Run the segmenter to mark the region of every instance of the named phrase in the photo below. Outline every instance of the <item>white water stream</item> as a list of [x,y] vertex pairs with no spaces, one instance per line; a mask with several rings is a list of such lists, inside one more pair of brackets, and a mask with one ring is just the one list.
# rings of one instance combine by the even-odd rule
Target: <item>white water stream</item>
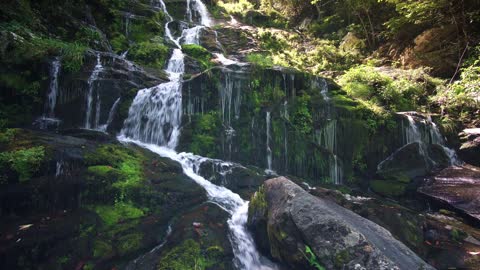
[[[208,159],[191,154],[175,152],[180,132],[182,109],[182,79],[184,71],[184,56],[180,48],[181,38],[175,39],[167,26],[174,20],[168,13],[165,4],[162,0],[158,0],[158,4],[167,15],[169,19],[165,27],[167,37],[179,48],[174,50],[167,67],[166,71],[169,75],[171,81],[157,86],[139,91],[130,108],[128,117],[118,139],[123,142],[136,144],[162,156],[179,162],[182,166],[184,173],[205,189],[210,200],[220,206],[232,216],[228,221],[231,234],[230,236],[235,258],[234,262],[237,269],[253,270],[263,270],[276,269],[276,266],[261,256],[257,250],[253,239],[246,227],[248,212],[248,202],[244,200],[237,194],[224,187],[213,184],[198,174],[201,163]],[[201,0],[190,0],[187,17],[191,14],[199,14],[202,27],[211,25],[211,21],[206,8]],[[196,35],[188,41],[198,45],[198,39]],[[185,32],[189,32],[188,28]]]

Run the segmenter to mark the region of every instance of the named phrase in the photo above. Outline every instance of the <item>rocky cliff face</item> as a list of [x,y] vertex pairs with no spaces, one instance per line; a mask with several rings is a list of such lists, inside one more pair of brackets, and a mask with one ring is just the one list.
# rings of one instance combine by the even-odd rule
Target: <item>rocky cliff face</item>
[[277,178],[266,181],[263,189],[254,196],[249,209],[249,225],[255,232],[265,232],[268,237],[257,239],[261,246],[275,259],[285,263],[295,269],[356,269],[360,268],[371,269],[433,269],[403,244],[398,241],[385,229],[329,201],[314,197],[292,182],[285,178]]

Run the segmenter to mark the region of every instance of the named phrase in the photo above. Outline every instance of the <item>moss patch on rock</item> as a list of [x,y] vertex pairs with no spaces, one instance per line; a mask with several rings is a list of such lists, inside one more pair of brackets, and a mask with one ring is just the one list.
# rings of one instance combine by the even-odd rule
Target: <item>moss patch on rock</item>
[[405,195],[404,194],[406,190],[406,183],[388,180],[374,180],[370,182],[370,186],[374,192],[378,193],[385,196],[393,196],[393,197]]

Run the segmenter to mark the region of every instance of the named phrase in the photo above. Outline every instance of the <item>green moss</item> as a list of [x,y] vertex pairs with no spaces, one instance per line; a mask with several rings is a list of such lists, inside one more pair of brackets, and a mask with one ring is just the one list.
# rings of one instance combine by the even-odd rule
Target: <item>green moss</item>
[[129,254],[136,251],[142,247],[141,243],[143,238],[143,234],[139,233],[136,233],[132,234],[126,235],[118,239],[118,243],[117,248],[120,255],[124,255]]
[[8,167],[15,171],[18,175],[21,182],[29,180],[40,168],[40,166],[45,157],[45,147],[41,146],[18,150],[15,151],[0,153],[0,167]]
[[187,45],[182,45],[182,51],[187,55],[193,58],[199,62],[200,63],[203,70],[207,69],[213,66],[212,61],[211,63],[212,55],[208,50],[203,47],[199,45],[193,44],[185,44]]
[[101,177],[106,177],[111,173],[115,171],[115,169],[110,166],[91,166],[86,170],[90,173]]
[[163,256],[159,262],[158,266],[158,270],[192,270],[190,269],[203,270],[215,265],[218,261],[213,257],[217,257],[219,249],[211,250],[210,255],[216,255],[212,257],[207,257],[205,254],[203,254],[199,243],[191,239],[189,239],[184,241],[181,245],[177,246],[168,252]]
[[129,53],[129,58],[142,64],[152,67],[162,69],[166,62],[169,51],[168,47],[164,45],[159,40],[153,42],[149,41],[141,42],[133,46]]
[[192,136],[190,147],[189,151],[190,151],[196,154],[208,157],[215,157],[216,153],[217,139],[217,133],[220,125],[220,121],[218,113],[214,112],[210,112],[202,115],[197,115],[192,129],[196,132]]
[[266,210],[268,206],[267,204],[265,191],[265,187],[263,184],[258,190],[258,191],[253,194],[251,200],[250,199],[250,203],[249,212],[251,208],[254,211],[262,211]]
[[93,209],[100,217],[105,225],[110,226],[117,224],[120,220],[136,219],[144,216],[144,212],[140,209],[136,208],[136,207],[129,203],[119,202],[112,206],[106,205],[101,205],[97,206]]
[[124,190],[127,188],[139,185],[143,179],[143,168],[142,163],[144,157],[138,152],[121,145],[112,145],[103,145],[96,149],[96,151],[91,153],[86,154],[86,162],[90,165],[94,165],[89,167],[89,172],[101,177],[115,173],[119,175],[118,180],[113,186]]
[[340,269],[345,266],[344,265],[350,261],[350,256],[348,251],[347,250],[343,250],[339,252],[335,255],[335,264],[336,268]]
[[104,258],[113,254],[113,249],[111,245],[111,244],[108,243],[100,240],[95,240],[94,244],[93,245],[93,257],[96,258]]
[[394,181],[378,180],[374,180],[370,182],[370,186],[374,192],[387,196],[400,196],[404,194],[406,189],[406,184],[404,183]]

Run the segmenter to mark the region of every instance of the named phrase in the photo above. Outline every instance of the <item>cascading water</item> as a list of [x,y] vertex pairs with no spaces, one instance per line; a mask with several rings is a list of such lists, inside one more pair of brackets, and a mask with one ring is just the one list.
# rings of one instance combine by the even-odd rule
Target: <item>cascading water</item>
[[330,120],[323,129],[316,131],[316,139],[317,143],[326,149],[330,152],[329,165],[329,172],[330,178],[332,183],[337,185],[342,184],[343,175],[343,171],[340,165],[338,157],[336,153],[337,143],[336,135],[337,129],[337,124],[336,120]]
[[58,95],[58,79],[61,68],[61,59],[57,56],[52,62],[50,68],[50,79],[49,90],[47,96],[47,103],[46,101],[44,112],[42,116],[35,120],[33,124],[41,129],[46,129],[52,126],[58,126],[61,121],[55,118],[55,109],[57,101]]
[[430,117],[421,123],[425,126],[426,132],[422,133],[413,116],[403,113],[408,121],[408,125],[405,127],[403,127],[405,133],[403,135],[404,145],[407,145],[411,143],[418,142],[420,145],[420,154],[425,157],[426,161],[432,162],[434,163],[432,159],[428,155],[427,145],[432,144],[436,144],[442,147],[446,155],[449,157],[450,165],[460,165],[462,162],[458,158],[454,150],[447,147],[445,141],[438,128],[436,124],[432,121]]
[[109,113],[107,121],[104,125],[100,126],[100,130],[105,132],[108,128],[112,122],[116,112],[121,100],[120,96],[114,103]]
[[[129,111],[129,115],[119,137],[119,141],[134,143],[160,155],[179,162],[182,166],[184,173],[205,189],[211,201],[215,202],[232,216],[228,221],[231,234],[231,240],[235,257],[235,264],[238,269],[266,269],[276,269],[276,267],[261,256],[256,249],[254,241],[246,228],[248,212],[248,202],[243,200],[236,194],[224,187],[214,185],[199,175],[199,167],[206,159],[195,155],[175,152],[180,131],[182,107],[182,96],[181,92],[184,69],[184,55],[180,49],[175,49],[168,64],[167,71],[171,81],[152,88],[140,90],[133,102]],[[205,5],[199,0],[193,0],[192,7],[201,17],[201,23],[207,27],[211,24]],[[165,4],[159,0],[159,4],[169,19],[165,27],[168,29],[168,24],[173,20],[166,10]],[[179,41],[175,42],[171,34],[166,35],[180,48]]]
[[268,165],[266,172],[270,174],[274,173],[273,169],[272,168],[272,151],[270,146],[271,134],[271,115],[270,111],[267,111],[266,114],[266,150],[267,158],[266,156],[267,162],[267,167]]
[[54,118],[54,112],[57,100],[58,92],[58,80],[59,74],[61,67],[61,61],[59,57],[56,57],[52,62],[50,70],[50,74],[51,78],[49,87],[48,100],[44,116],[47,117]]
[[[93,100],[93,96],[95,88],[95,84],[94,83],[98,80],[99,74],[103,71],[103,67],[101,61],[101,57],[100,53],[97,53],[96,56],[97,61],[93,71],[88,81],[87,107],[86,115],[85,119],[85,123],[84,127],[87,129],[95,128],[98,126],[94,126],[96,123],[96,118],[93,126],[91,122],[92,120]],[[96,110],[98,115],[100,110],[100,106],[99,104],[100,102],[99,93],[97,89],[97,99],[96,101],[97,105]]]

